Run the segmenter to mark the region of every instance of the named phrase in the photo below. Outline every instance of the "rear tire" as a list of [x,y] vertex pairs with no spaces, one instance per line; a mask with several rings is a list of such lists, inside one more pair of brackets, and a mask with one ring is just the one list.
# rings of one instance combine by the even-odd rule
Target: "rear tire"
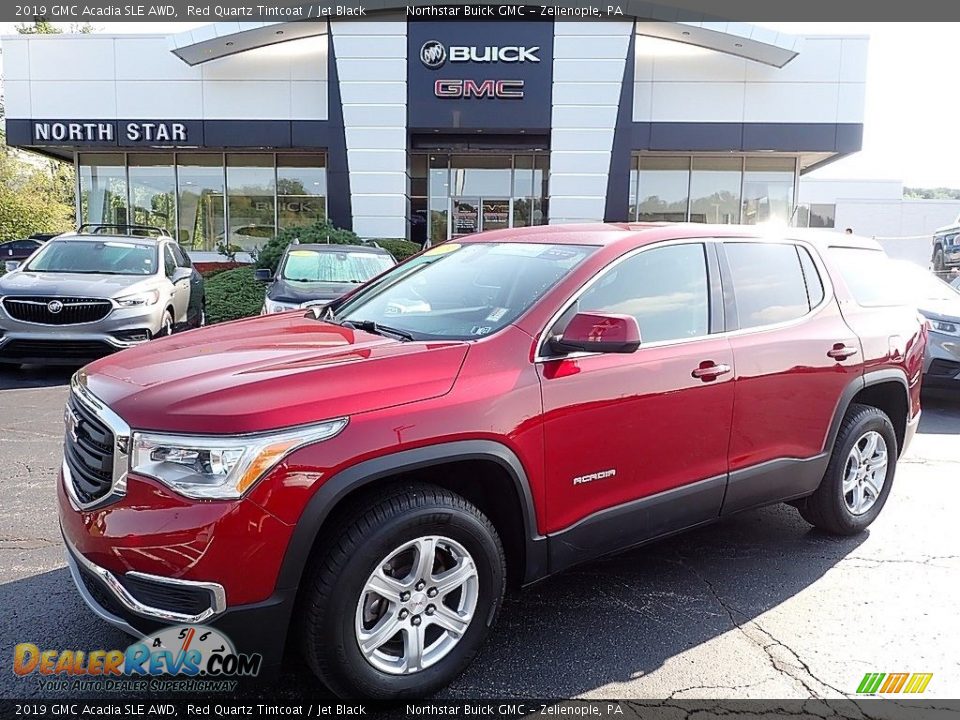
[[897,439],[890,418],[879,408],[854,403],[848,410],[839,430],[825,475],[816,491],[797,505],[803,518],[813,526],[835,535],[855,535],[866,529],[877,517],[885,504],[893,483],[898,453]]
[[327,552],[317,557],[306,573],[298,610],[301,649],[312,671],[340,697],[405,698],[428,696],[450,683],[472,661],[492,626],[502,602],[506,576],[504,552],[495,528],[477,508],[460,496],[435,486],[415,482],[396,487],[378,502],[356,508],[319,540]]

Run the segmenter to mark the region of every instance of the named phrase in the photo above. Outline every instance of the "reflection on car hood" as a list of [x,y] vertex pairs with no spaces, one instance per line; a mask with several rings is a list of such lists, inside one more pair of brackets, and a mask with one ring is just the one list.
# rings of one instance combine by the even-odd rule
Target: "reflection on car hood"
[[268,430],[346,416],[441,396],[450,391],[469,347],[465,342],[406,342],[314,320],[299,310],[233,322],[175,335],[114,354],[90,364],[83,370],[89,389],[134,428],[191,433],[238,433]]
[[108,275],[65,273],[16,271],[0,278],[0,295],[32,295],[72,297],[110,298],[146,290],[156,285],[156,278],[152,276]]
[[270,287],[267,294],[269,299],[278,302],[299,304],[310,301],[331,301],[345,294],[356,287],[356,283],[320,282],[303,283],[299,282],[291,282],[279,277]]
[[943,300],[922,300],[918,307],[919,312],[929,319],[937,319],[956,322],[960,321],[960,295],[957,299]]

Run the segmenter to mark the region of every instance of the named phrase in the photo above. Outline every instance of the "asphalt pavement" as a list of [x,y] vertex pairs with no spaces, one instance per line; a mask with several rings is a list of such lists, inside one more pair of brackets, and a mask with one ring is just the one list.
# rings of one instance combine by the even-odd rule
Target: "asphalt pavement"
[[[749,512],[632,552],[582,566],[530,588],[506,603],[497,627],[474,664],[443,695],[452,698],[565,697],[602,698],[831,698],[853,695],[866,672],[933,672],[925,697],[960,698],[960,613],[956,613],[960,573],[960,526],[955,515],[960,501],[960,399],[926,399],[919,434],[900,465],[888,504],[868,533],[841,540],[810,529],[792,507],[778,506]],[[56,518],[54,484],[61,456],[62,416],[70,370],[0,369],[0,467],[4,468],[0,528],[0,698],[41,696],[36,678],[19,678],[11,672],[14,644],[31,641],[42,648],[125,648],[130,639],[93,616],[80,601],[66,570]],[[270,687],[269,697],[290,700],[322,692],[293,655],[278,685]]]

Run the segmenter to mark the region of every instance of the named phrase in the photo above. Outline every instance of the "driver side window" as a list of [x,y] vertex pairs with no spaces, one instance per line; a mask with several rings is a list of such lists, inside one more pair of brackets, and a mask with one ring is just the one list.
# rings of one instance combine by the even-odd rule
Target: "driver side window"
[[640,328],[642,343],[648,343],[692,338],[708,335],[709,329],[708,272],[704,246],[701,242],[657,247],[640,252],[602,272],[599,278],[560,318],[552,334],[560,334],[576,312],[596,312],[631,315],[636,318]]

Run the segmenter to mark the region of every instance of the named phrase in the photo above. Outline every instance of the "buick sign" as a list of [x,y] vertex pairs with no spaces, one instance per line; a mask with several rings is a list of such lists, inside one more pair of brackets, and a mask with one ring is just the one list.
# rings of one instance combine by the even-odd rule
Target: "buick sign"
[[516,46],[450,46],[449,50],[438,40],[429,40],[422,45],[420,52],[420,60],[427,68],[438,69],[446,63],[449,55],[450,63],[461,62],[486,63],[540,63],[538,55],[539,46],[530,47]]
[[52,314],[58,314],[62,311],[64,306],[62,302],[58,300],[52,300],[47,303],[47,310]]

